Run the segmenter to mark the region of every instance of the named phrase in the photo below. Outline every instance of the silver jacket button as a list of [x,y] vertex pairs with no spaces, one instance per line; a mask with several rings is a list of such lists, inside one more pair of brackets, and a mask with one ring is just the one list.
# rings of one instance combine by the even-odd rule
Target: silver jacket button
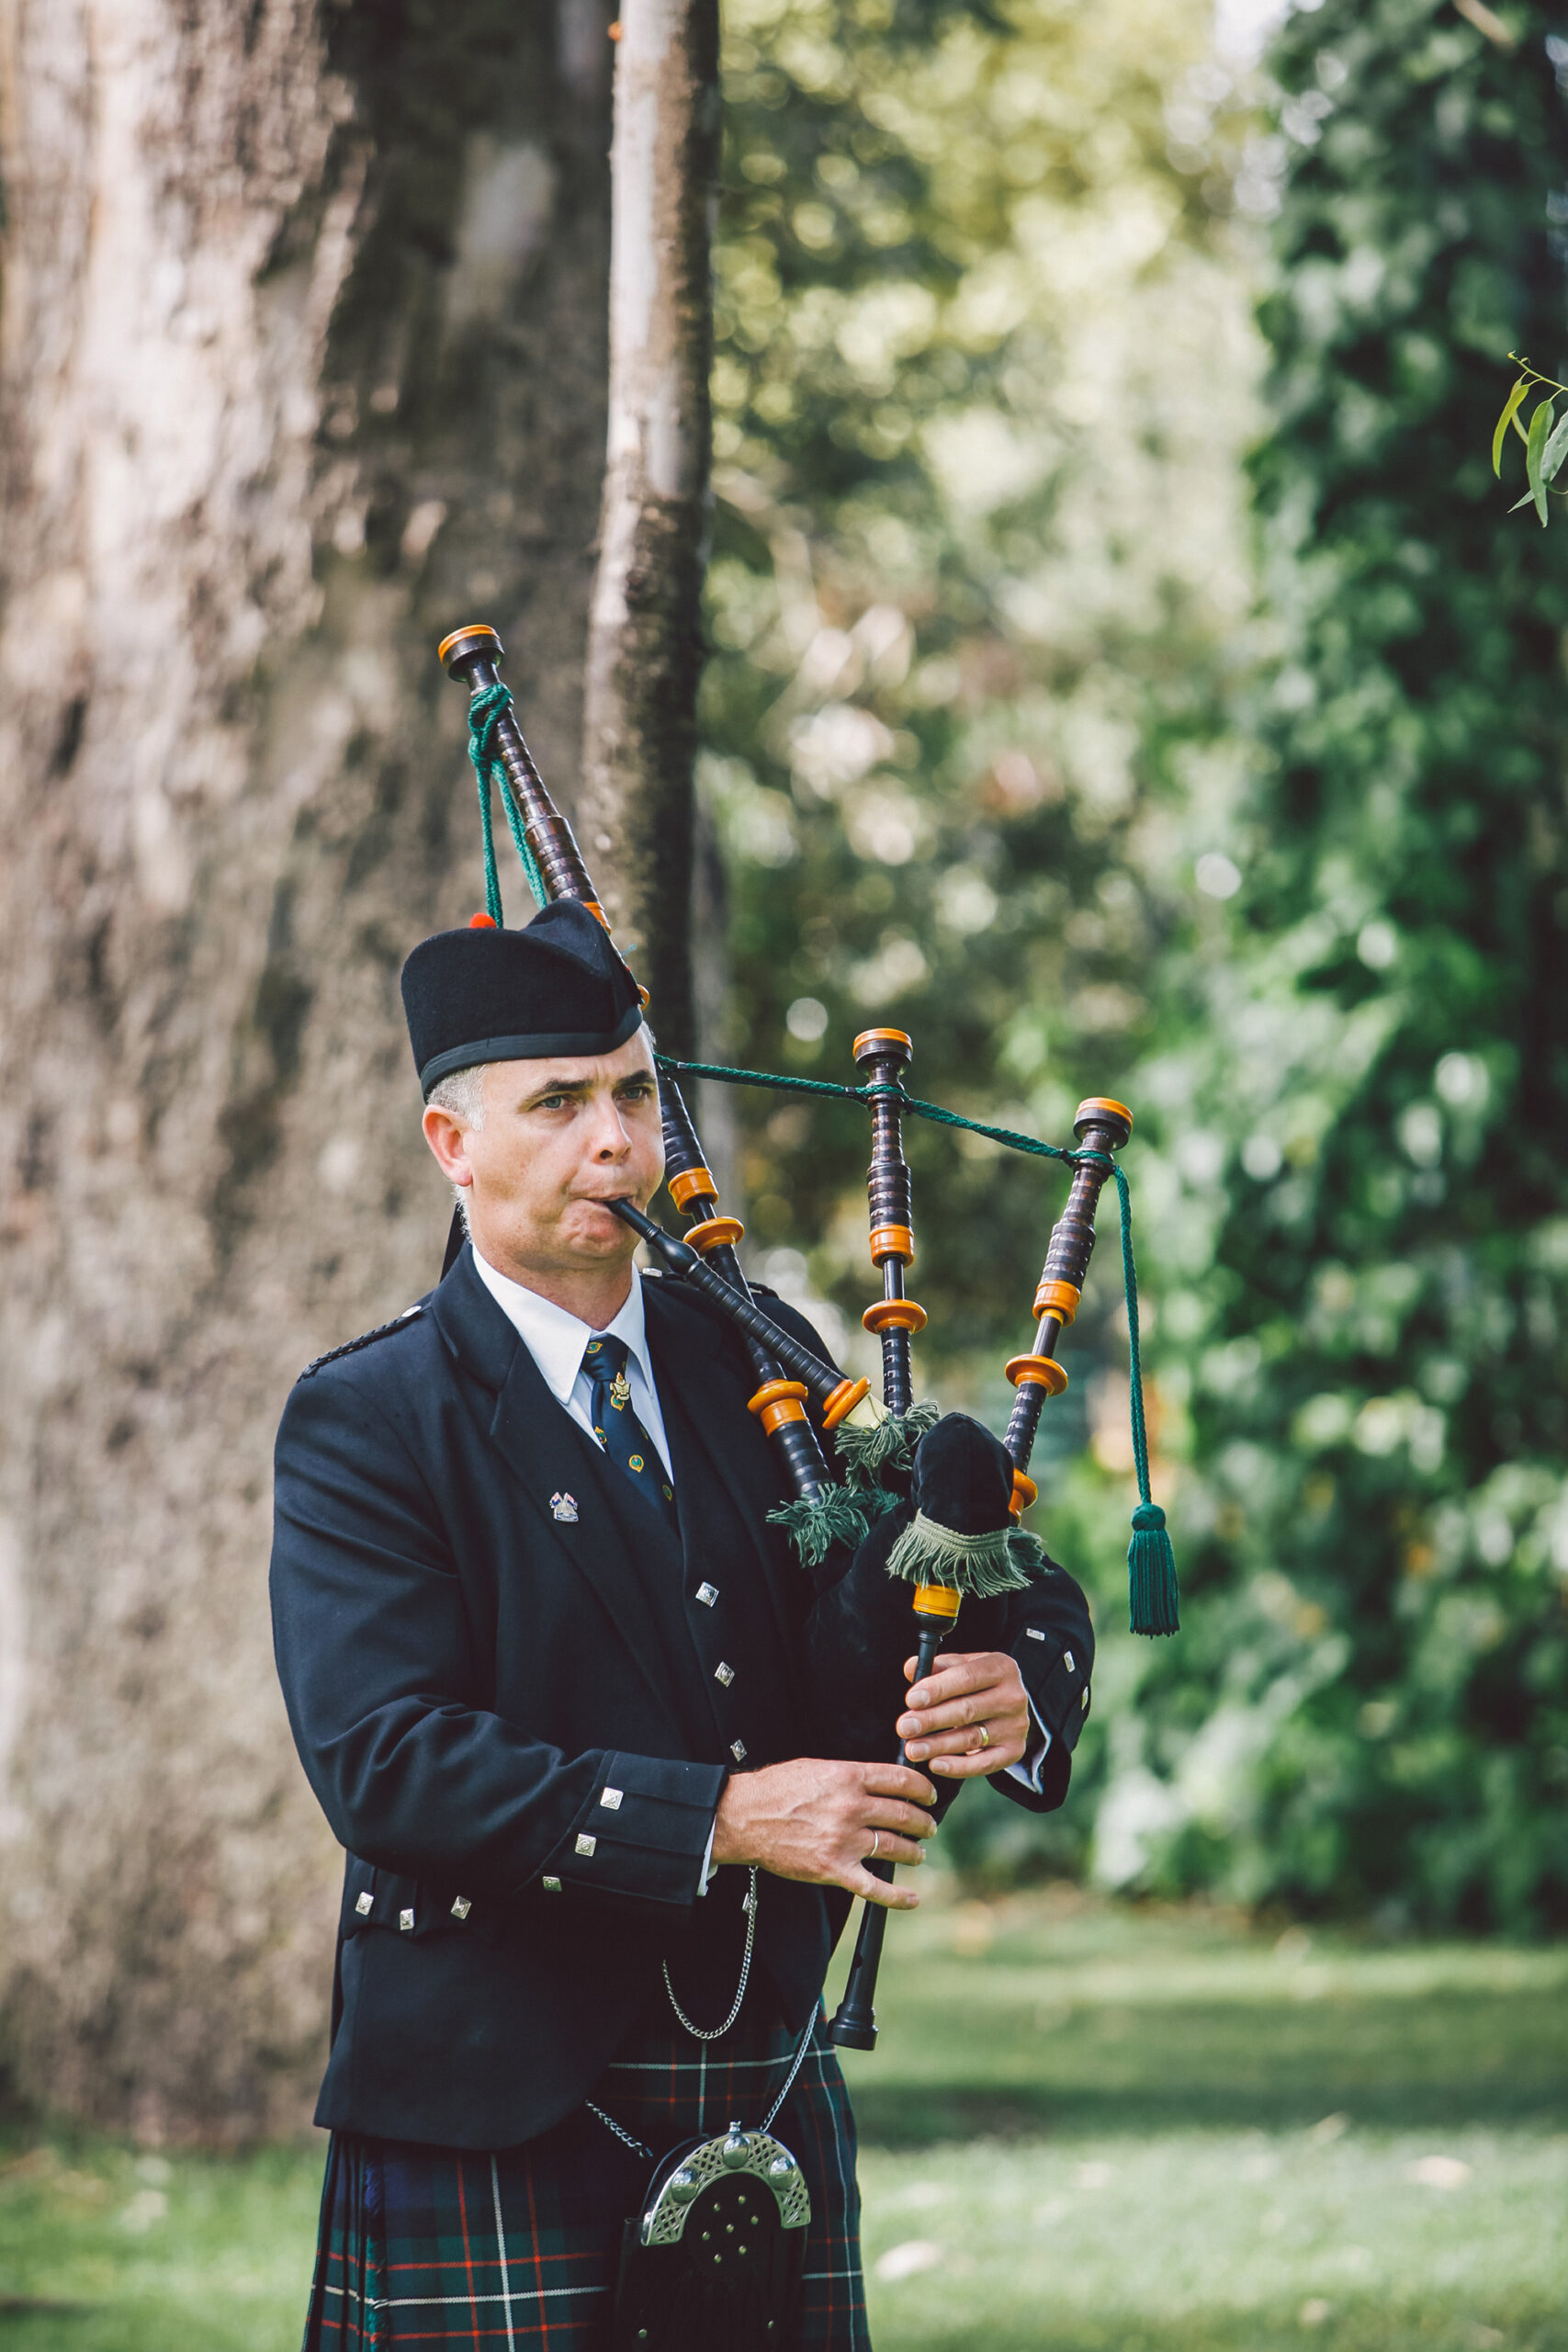
[[399,1924],[400,1931],[412,1931],[415,1923],[415,1914],[413,1908],[402,1908],[399,1915]]
[[466,1920],[472,1907],[470,1899],[459,1896],[455,1898],[451,1906],[451,1915],[460,1921]]
[[578,1835],[575,1841],[575,1851],[580,1856],[592,1859],[596,1849],[596,1838],[592,1835],[584,1833]]
[[715,1668],[715,1678],[725,1687],[731,1685],[735,1679],[735,1669],[726,1662],[721,1661]]

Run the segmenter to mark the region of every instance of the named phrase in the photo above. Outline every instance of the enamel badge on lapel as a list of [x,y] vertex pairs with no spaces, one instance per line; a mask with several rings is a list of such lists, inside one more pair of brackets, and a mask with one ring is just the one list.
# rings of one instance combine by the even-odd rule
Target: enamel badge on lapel
[[580,1517],[574,1498],[570,1494],[557,1491],[550,1498],[550,1505],[554,1518],[558,1521],[576,1522]]

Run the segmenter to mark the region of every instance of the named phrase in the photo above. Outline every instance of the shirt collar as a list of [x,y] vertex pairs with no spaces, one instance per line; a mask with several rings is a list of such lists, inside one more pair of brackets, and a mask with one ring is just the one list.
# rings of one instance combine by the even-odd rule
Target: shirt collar
[[651,1388],[652,1379],[647,1344],[644,1300],[639,1272],[632,1267],[630,1294],[620,1310],[605,1327],[595,1327],[496,1270],[474,1248],[473,1263],[481,1281],[517,1330],[553,1395],[565,1405],[581,1368],[585,1347],[597,1328],[623,1340]]

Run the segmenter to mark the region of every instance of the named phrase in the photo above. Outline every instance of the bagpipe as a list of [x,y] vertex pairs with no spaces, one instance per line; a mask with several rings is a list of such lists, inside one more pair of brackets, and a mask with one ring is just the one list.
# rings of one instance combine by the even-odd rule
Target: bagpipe
[[[679,1060],[656,1053],[668,1193],[686,1228],[678,1238],[625,1201],[612,1204],[672,1276],[696,1289],[739,1329],[758,1385],[747,1402],[774,1447],[792,1498],[774,1512],[805,1567],[820,1574],[841,1546],[853,1550],[883,1516],[912,1498],[917,1507],[886,1557],[887,1574],[909,1584],[918,1679],[929,1674],[968,1596],[987,1598],[1018,1589],[1042,1570],[1041,1548],[1017,1523],[1038,1492],[1028,1471],[1044,1403],[1069,1385],[1057,1348],[1077,1313],[1094,1245],[1097,1204],[1108,1181],[1117,1185],[1129,1337],[1133,1450],[1139,1491],[1129,1553],[1131,1630],[1154,1636],[1178,1631],[1178,1581],[1163,1513],[1150,1497],[1128,1182],[1116,1156],[1131,1138],[1133,1113],[1111,1098],[1089,1098],[1077,1110],[1074,1149],[982,1124],[909,1096],[903,1083],[913,1048],[905,1031],[874,1027],[855,1039],[852,1057],[862,1082],[844,1086]],[[969,1526],[941,1468],[938,1408],[913,1397],[911,1343],[928,1319],[904,1279],[915,1257],[912,1182],[902,1138],[908,1115],[978,1133],[1010,1148],[1071,1167],[1069,1196],[1052,1231],[1032,1304],[1032,1340],[1005,1369],[1015,1396],[1004,1441],[1013,1492],[994,1513],[1005,1524]],[[883,1288],[862,1319],[881,1347],[883,1398],[806,1346],[756,1303],[738,1256],[743,1224],[724,1211],[679,1081],[687,1076],[857,1102],[871,1113],[870,1254]],[[488,911],[473,922],[502,922],[491,809],[498,797],[536,902],[576,899],[609,927],[570,827],[543,785],[499,672],[503,650],[494,628],[472,624],[445,638],[438,658],[469,694],[469,754],[479,784]],[[873,1997],[887,1911],[866,1905],[844,1999],[830,2029],[835,2042],[874,2047]],[[871,1862],[876,1876],[891,1879],[891,1864]],[[941,1496],[941,1519],[922,1507]],[[816,1402],[822,1438],[807,1410]],[[838,1457],[829,1468],[823,1437]]]

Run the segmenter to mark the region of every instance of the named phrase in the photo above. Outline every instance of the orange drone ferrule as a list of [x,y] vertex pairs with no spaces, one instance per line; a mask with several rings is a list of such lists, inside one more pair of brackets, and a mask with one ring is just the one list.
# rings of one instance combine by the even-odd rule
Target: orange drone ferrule
[[824,1426],[829,1430],[836,1429],[869,1393],[869,1381],[863,1377],[854,1381],[846,1377],[827,1399],[823,1413]]
[[743,1237],[745,1228],[741,1221],[730,1216],[716,1216],[690,1227],[682,1238],[688,1245],[704,1254],[717,1248],[737,1245]]
[[919,1585],[915,1588],[913,1605],[916,1614],[949,1622],[957,1619],[963,1596],[955,1588],[939,1585]]
[[669,1180],[668,1190],[676,1208],[684,1214],[693,1199],[716,1199],[717,1185],[710,1171],[705,1167],[698,1166],[678,1173]]
[[1096,1123],[1095,1114],[1109,1114],[1116,1120],[1124,1121],[1130,1136],[1134,1124],[1134,1114],[1128,1107],[1111,1098],[1086,1098],[1078,1106],[1075,1115],[1075,1130]]
[[1038,1385],[1049,1395],[1061,1395],[1068,1385],[1068,1374],[1054,1358],[1032,1354],[1024,1354],[1010,1360],[1005,1367],[1006,1376],[1015,1387],[1026,1384]]
[[803,1383],[781,1379],[765,1382],[749,1401],[748,1409],[757,1414],[765,1431],[771,1435],[775,1429],[787,1422],[806,1420],[805,1403],[808,1391]]
[[1065,1328],[1073,1324],[1081,1298],[1081,1292],[1074,1285],[1065,1281],[1042,1279],[1032,1305],[1036,1322],[1050,1314]]
[[897,1297],[875,1302],[863,1313],[863,1327],[871,1333],[879,1334],[885,1329],[902,1330],[914,1334],[924,1329],[928,1318],[925,1310],[914,1301]]
[[1022,1511],[1030,1508],[1038,1498],[1038,1486],[1025,1472],[1014,1467],[1012,1495],[1010,1506],[1010,1515],[1016,1520],[1021,1516]]
[[915,1253],[912,1230],[908,1226],[890,1225],[874,1228],[869,1236],[870,1254],[874,1264],[879,1266],[887,1259],[897,1259],[905,1264],[912,1262]]

